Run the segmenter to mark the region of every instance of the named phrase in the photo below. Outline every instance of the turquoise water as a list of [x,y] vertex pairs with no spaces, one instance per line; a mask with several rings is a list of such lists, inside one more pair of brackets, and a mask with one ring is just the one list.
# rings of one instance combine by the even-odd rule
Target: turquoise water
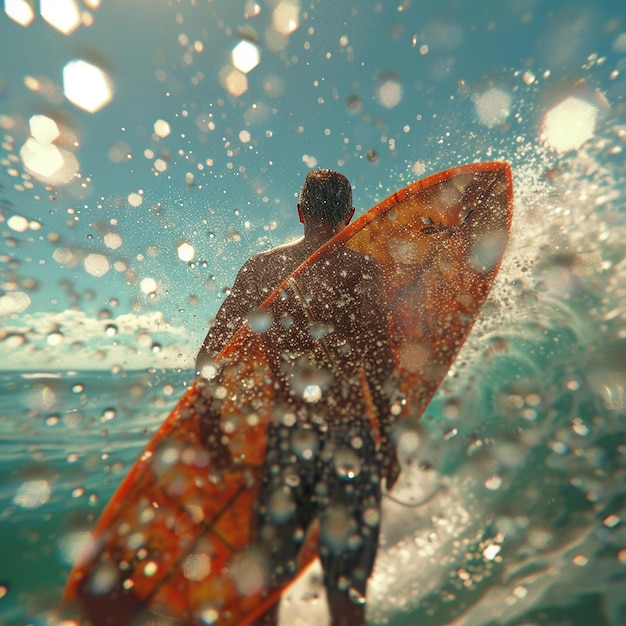
[[[511,162],[516,192],[510,245],[484,312],[424,418],[399,451],[406,466],[398,488],[385,499],[381,548],[367,597],[371,624],[435,626],[620,626],[626,622],[626,182],[626,10],[614,1],[394,2],[234,2],[227,0],[184,2],[70,2],[65,35],[35,10],[30,21],[0,13],[0,274],[0,624],[58,624],[55,611],[67,573],[85,535],[135,458],[190,382],[193,356],[238,267],[253,253],[300,234],[294,203],[305,173],[314,166],[337,168],[351,178],[358,214],[411,181],[457,164],[498,159]],[[326,620],[316,569],[282,604],[282,624]],[[69,81],[77,60],[91,64],[109,90],[93,105],[71,92]],[[259,61],[249,70],[232,53],[242,41],[245,62]]]
[[55,608],[75,553],[75,544],[81,533],[89,528],[142,448],[183,392],[186,375],[171,373],[166,376],[145,371],[112,377],[111,372],[18,373],[6,372],[0,375],[0,474],[0,517],[3,528],[0,540],[3,598],[2,623],[15,624],[24,623]]
[[[486,314],[424,419],[418,448],[400,450],[407,465],[398,490],[385,500],[382,548],[369,590],[372,623],[411,624],[617,624],[623,623],[624,513],[626,426],[619,383],[609,385],[624,360],[623,340],[594,325],[578,308],[587,307],[602,282],[611,282],[612,270],[602,271],[564,305],[525,303],[525,311],[493,311],[507,308],[507,291],[521,289],[504,278]],[[86,371],[49,373],[6,372],[1,376],[0,435],[1,481],[0,490],[2,573],[4,623],[55,623],[54,610],[72,560],[86,532],[153,431],[158,427],[190,380],[189,372],[147,371],[120,373]],[[294,592],[284,623],[290,623],[289,610],[299,615],[321,610],[314,571],[306,589]],[[433,469],[421,472],[414,466],[427,462]]]

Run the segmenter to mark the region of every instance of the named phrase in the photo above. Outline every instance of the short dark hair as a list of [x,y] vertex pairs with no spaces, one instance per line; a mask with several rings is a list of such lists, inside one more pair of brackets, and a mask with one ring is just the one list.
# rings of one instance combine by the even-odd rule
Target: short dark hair
[[330,222],[337,225],[349,217],[352,206],[352,191],[350,183],[344,175],[338,172],[326,169],[319,169],[308,173],[300,194],[299,201],[303,214],[310,219]]

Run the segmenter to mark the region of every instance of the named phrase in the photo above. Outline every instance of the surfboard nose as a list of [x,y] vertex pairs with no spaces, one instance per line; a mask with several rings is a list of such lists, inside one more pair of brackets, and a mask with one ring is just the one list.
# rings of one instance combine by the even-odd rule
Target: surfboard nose
[[[460,227],[471,219],[488,219],[490,228],[508,229],[510,222],[512,193],[511,172],[508,164],[494,163],[490,169],[478,168],[469,172],[466,167],[456,168],[457,176],[437,181],[430,187],[417,190],[414,195],[408,195],[405,201],[409,203],[416,203],[420,205],[417,213],[419,217],[415,227],[419,228],[421,233],[430,234]],[[400,211],[408,212],[408,207],[401,204],[395,208],[395,220]],[[390,219],[394,219],[394,215],[390,215]]]

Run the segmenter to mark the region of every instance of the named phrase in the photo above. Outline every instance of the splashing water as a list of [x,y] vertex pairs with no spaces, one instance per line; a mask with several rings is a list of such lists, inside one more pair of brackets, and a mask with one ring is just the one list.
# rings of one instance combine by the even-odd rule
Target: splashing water
[[[505,159],[512,164],[516,197],[512,238],[493,292],[476,327],[422,421],[404,424],[399,441],[403,475],[383,503],[381,548],[367,595],[368,618],[373,625],[621,625],[624,621],[626,446],[625,116],[626,28],[624,10],[608,0],[589,6],[571,3],[478,2],[446,6],[433,2],[305,4],[297,1],[182,3],[149,11],[95,2],[43,2],[37,14],[28,2],[5,1],[0,49],[7,61],[0,76],[0,229],[2,236],[0,419],[0,610],[4,624],[57,623],[56,607],[71,561],[88,542],[88,530],[128,468],[191,380],[194,355],[239,266],[253,253],[299,235],[294,196],[308,167],[340,168],[351,179],[359,212],[418,177],[465,162]],[[281,623],[324,623],[328,620],[319,570],[314,566],[282,602]],[[301,392],[314,405],[326,382],[302,371]],[[241,570],[241,588],[255,588],[264,575],[259,559]],[[194,555],[186,565],[190,579],[201,577],[210,565],[205,555]],[[336,466],[347,478],[358,471],[346,448]],[[296,443],[303,457],[314,453],[317,442],[302,436]],[[330,534],[337,543],[348,539],[340,514]],[[263,330],[268,321],[253,314],[251,322]],[[215,621],[217,612],[207,608],[205,622]]]

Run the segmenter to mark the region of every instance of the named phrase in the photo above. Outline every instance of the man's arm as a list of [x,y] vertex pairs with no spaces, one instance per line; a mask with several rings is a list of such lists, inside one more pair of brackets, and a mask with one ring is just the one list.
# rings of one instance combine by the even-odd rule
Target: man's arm
[[253,258],[247,261],[240,269],[230,292],[222,304],[204,340],[196,359],[196,374],[200,373],[203,367],[214,359],[244,322],[247,315],[258,306],[259,297],[256,285],[256,273],[255,264]]

